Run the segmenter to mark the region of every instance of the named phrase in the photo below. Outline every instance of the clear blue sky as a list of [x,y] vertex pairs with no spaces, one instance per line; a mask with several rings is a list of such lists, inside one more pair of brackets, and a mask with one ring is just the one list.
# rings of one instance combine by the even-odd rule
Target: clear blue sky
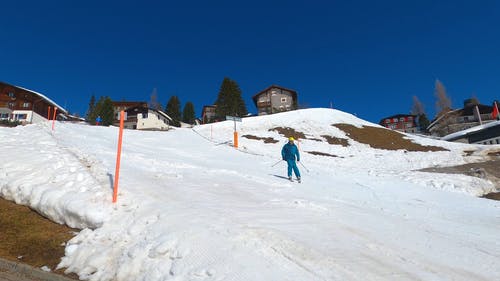
[[434,83],[437,78],[442,81],[455,107],[461,107],[464,99],[474,95],[485,105],[500,97],[500,1],[2,1],[0,17],[0,80],[41,92],[73,113],[85,114],[92,93],[97,97],[107,95],[114,100],[138,100],[149,101],[153,88],[157,89],[159,101],[164,105],[172,95],[178,95],[183,106],[188,100],[194,103],[197,116],[201,114],[201,106],[215,102],[223,77],[229,77],[239,84],[249,111],[255,113],[256,109],[251,99],[254,94],[273,84],[295,89],[299,95],[299,104],[310,107],[334,107],[373,122],[389,115],[410,112],[414,94],[421,100],[431,120],[435,113]]

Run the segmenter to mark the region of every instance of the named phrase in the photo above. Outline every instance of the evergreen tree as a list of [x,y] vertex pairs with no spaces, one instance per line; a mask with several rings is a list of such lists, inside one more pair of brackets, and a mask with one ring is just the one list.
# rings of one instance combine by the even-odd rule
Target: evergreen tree
[[182,121],[189,124],[194,124],[195,120],[195,111],[194,106],[192,102],[187,102],[184,107],[182,117]]
[[427,128],[430,124],[430,122],[425,113],[421,113],[423,114],[418,115],[418,125],[421,132],[425,133],[427,132]]
[[241,96],[241,90],[236,82],[226,77],[223,81],[219,92],[218,97],[215,103],[216,107],[216,114],[218,119],[224,119],[226,115],[235,116],[241,117],[247,115],[247,110],[244,102]]
[[166,106],[165,111],[173,120],[173,124],[171,125],[175,126],[180,127],[180,126],[181,114],[180,107],[181,107],[179,98],[176,96],[172,96],[169,100]]
[[89,104],[89,106],[86,115],[86,119],[90,122],[95,122],[95,117],[96,119],[95,112],[95,107],[96,105],[95,96],[96,95],[92,94]]
[[99,115],[102,119],[101,124],[104,126],[108,126],[113,124],[114,118],[114,114],[112,101],[109,97],[105,96],[106,97],[100,97],[100,98],[95,107],[93,119],[89,120],[91,124],[95,124],[95,120]]

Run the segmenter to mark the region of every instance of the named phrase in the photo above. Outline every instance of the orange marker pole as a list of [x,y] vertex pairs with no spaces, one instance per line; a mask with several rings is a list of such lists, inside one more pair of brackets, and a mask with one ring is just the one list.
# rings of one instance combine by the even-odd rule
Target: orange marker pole
[[48,111],[47,120],[50,121],[50,118],[51,114],[50,116],[51,108],[52,107],[48,106]]
[[56,106],[54,109],[53,116],[52,131],[54,131],[55,123],[57,108]]
[[120,165],[121,153],[122,141],[124,122],[124,113],[123,109],[120,113],[120,123],[119,134],[118,143],[117,156],[115,173],[115,177],[113,191],[113,198],[112,203],[116,203],[117,199],[118,187],[119,177]]
[[236,130],[234,133],[234,147],[237,148],[238,148],[238,133]]

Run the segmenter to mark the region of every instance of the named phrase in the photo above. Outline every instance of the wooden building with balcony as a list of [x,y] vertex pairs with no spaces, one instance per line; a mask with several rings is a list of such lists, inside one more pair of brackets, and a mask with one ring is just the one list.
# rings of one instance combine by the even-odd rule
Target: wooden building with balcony
[[380,125],[390,129],[402,132],[409,133],[415,133],[419,132],[419,130],[416,122],[417,116],[410,114],[397,114],[387,117],[383,118],[379,123]]
[[56,119],[61,120],[67,119],[68,113],[66,110],[44,95],[40,93],[4,82],[0,82],[0,120],[6,120],[10,122],[18,122],[22,124],[39,123],[53,118],[54,109],[57,108],[56,114]]
[[258,115],[263,115],[276,113],[293,110],[297,110],[297,91],[289,89],[276,85],[272,85],[258,93],[252,97],[254,103],[258,111]]

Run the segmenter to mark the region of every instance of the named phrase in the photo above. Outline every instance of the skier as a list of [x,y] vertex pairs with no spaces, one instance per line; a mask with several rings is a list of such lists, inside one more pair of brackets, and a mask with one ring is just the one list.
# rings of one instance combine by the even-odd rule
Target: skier
[[281,152],[282,156],[282,160],[287,161],[288,167],[287,171],[288,173],[288,178],[291,182],[292,180],[292,169],[295,174],[299,183],[301,182],[301,180],[300,173],[295,160],[300,161],[300,155],[297,147],[294,143],[294,138],[290,136],[288,143],[286,143],[283,147]]
[[101,117],[99,115],[96,119],[96,125],[99,126],[102,121]]

